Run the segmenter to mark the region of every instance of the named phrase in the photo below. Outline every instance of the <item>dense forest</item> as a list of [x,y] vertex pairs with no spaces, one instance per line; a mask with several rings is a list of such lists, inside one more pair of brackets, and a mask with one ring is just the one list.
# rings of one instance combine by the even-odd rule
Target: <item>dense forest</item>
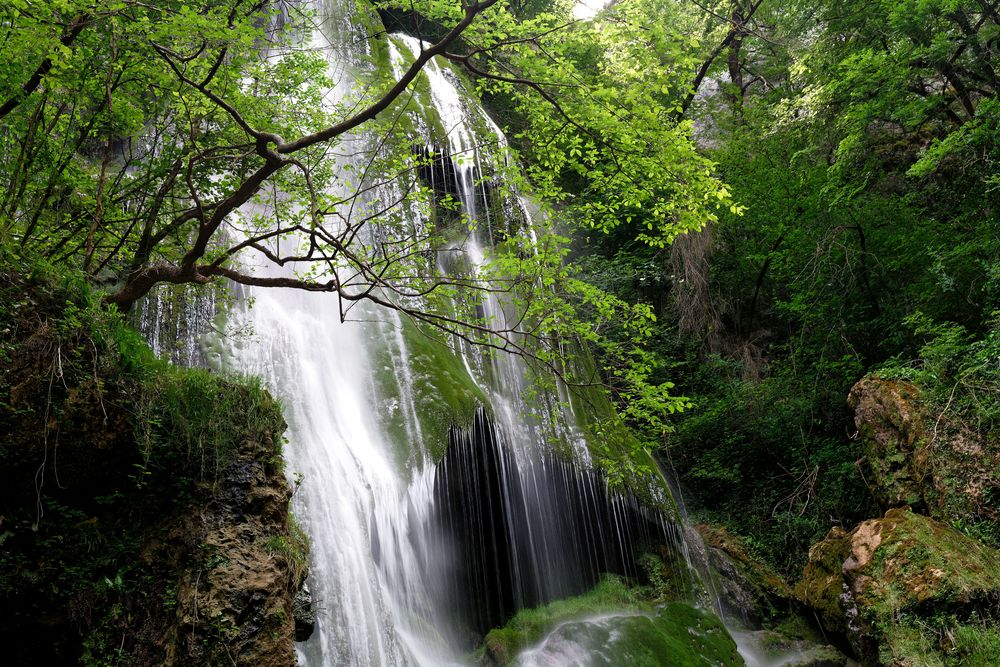
[[[22,664],[533,664],[1000,665],[1000,7],[990,0],[616,0],[596,8],[563,0],[322,0],[8,0],[0,10],[0,634]],[[551,653],[555,637],[579,653]]]

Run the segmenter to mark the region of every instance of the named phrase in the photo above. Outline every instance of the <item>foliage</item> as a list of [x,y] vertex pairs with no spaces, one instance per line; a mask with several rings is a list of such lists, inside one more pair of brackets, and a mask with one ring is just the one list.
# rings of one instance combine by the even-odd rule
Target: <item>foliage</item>
[[[682,58],[695,94],[683,101],[703,153],[714,162],[740,214],[723,207],[703,232],[680,237],[667,252],[634,242],[647,220],[640,216],[604,235],[581,234],[576,251],[580,276],[629,302],[649,304],[658,319],[643,344],[649,353],[673,361],[660,367],[695,406],[666,428],[667,455],[695,512],[735,530],[784,573],[796,572],[809,546],[833,524],[851,525],[875,511],[856,463],[859,451],[845,398],[851,386],[873,368],[928,382],[942,409],[958,382],[949,413],[992,434],[992,313],[997,307],[997,213],[996,50],[992,45],[1000,18],[988,4],[972,1],[880,3],[865,8],[850,0],[768,3],[722,0],[684,9],[680,3],[661,3],[701,37]],[[975,409],[963,410],[963,382],[975,386]],[[982,354],[972,361],[972,342]]]
[[[411,151],[420,123],[438,126],[440,120],[413,119],[406,104],[429,85],[420,71],[442,67],[435,54],[474,75],[479,93],[506,97],[519,137],[549,136],[550,142],[521,142],[524,170],[515,165],[491,175],[509,200],[521,190],[560,207],[560,219],[605,232],[630,224],[639,242],[657,247],[717,219],[718,211],[740,211],[693,142],[691,124],[680,119],[677,104],[692,43],[679,27],[641,25],[662,9],[655,3],[629,3],[594,21],[571,21],[568,3],[509,6],[495,0],[473,5],[441,0],[378,8],[408,12],[438,27],[436,43],[422,43],[408,55],[377,29],[369,7],[357,6],[353,28],[324,35],[333,45],[366,39],[369,56],[354,63],[331,103],[325,52],[302,48],[298,30],[312,18],[296,5],[215,0],[155,4],[118,0],[95,9],[87,3],[70,0],[54,4],[16,3],[3,10],[4,21],[19,37],[1,46],[4,64],[0,77],[14,92],[0,110],[6,159],[0,161],[1,221],[6,235],[57,265],[81,268],[108,300],[126,309],[159,282],[203,284],[222,277],[255,286],[285,286],[338,293],[344,303],[369,300],[474,343],[528,356],[560,374],[559,348],[566,343],[601,347],[603,380],[628,423],[648,424],[644,447],[662,437],[665,416],[687,406],[658,374],[659,361],[640,344],[650,333],[655,316],[642,305],[626,303],[578,279],[565,265],[567,242],[552,221],[536,220],[536,229],[511,229],[490,255],[480,274],[444,279],[427,260],[427,250],[447,243],[459,216],[454,198],[440,197],[417,176],[442,156]],[[480,320],[476,314],[490,280],[525,325]],[[294,276],[261,276],[247,267],[255,253],[262,261],[297,267]],[[427,226],[409,224],[415,209],[427,216]],[[612,323],[624,325],[616,338],[602,334]]]
[[[691,139],[691,124],[678,121],[676,102],[690,58],[691,39],[683,35],[684,14],[663,3],[636,2],[620,4],[590,21],[569,22],[557,11],[517,22],[496,8],[490,22],[472,26],[466,35],[472,51],[453,58],[475,74],[481,92],[492,97],[503,97],[511,113],[526,169],[524,177],[541,201],[560,204],[564,214],[578,226],[607,232],[642,218],[636,231],[638,241],[662,248],[682,232],[697,230],[715,219],[716,209],[738,210],[727,189],[712,176],[712,163],[700,155]],[[545,137],[546,141],[526,141],[532,137]]]

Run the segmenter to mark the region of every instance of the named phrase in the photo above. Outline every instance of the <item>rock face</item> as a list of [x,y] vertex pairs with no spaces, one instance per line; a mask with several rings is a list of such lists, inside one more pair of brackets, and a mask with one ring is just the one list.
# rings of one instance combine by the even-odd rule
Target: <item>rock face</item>
[[[715,574],[715,589],[726,616],[739,620],[748,627],[760,627],[763,622],[789,611],[792,605],[792,591],[786,582],[772,569],[761,561],[751,556],[740,539],[722,527],[703,523],[695,526],[698,535],[704,543],[706,550],[704,557],[707,561],[708,569]],[[698,550],[697,540],[688,539],[689,549]]]
[[850,392],[848,402],[855,411],[855,420],[863,446],[868,482],[884,509],[908,505],[942,521],[977,521],[1000,522],[1000,438],[975,430],[960,422],[943,406],[932,408],[923,400],[921,390],[912,383],[869,376],[857,383]]
[[287,514],[291,492],[281,467],[281,434],[285,427],[278,403],[259,387],[192,370],[181,370],[155,359],[138,336],[96,305],[99,301],[84,290],[69,291],[55,279],[29,278],[0,264],[0,329],[11,333],[0,341],[0,634],[5,664],[88,665],[295,665],[293,599],[305,576],[305,541]]
[[177,579],[176,612],[168,628],[164,665],[222,664],[226,655],[237,665],[295,666],[293,640],[296,635],[307,638],[310,633],[296,627],[293,600],[305,577],[304,556],[292,542],[287,526],[290,491],[282,473],[257,461],[250,451],[246,457],[231,464],[219,484],[225,490],[201,512],[183,522],[181,529],[189,538],[197,536],[198,546],[195,560],[187,560]]
[[924,502],[924,483],[927,475],[930,449],[925,430],[926,420],[917,387],[908,382],[883,380],[867,376],[853,387],[848,398],[848,403],[855,411],[855,421],[863,447],[865,462],[872,473],[869,480],[877,499],[883,507],[922,506]]
[[[938,613],[952,615],[959,623],[994,616],[1000,601],[1000,551],[988,547],[933,519],[913,513],[909,508],[890,509],[883,518],[864,521],[848,533],[837,527],[810,550],[809,561],[795,589],[796,598],[814,610],[826,630],[845,638],[865,664],[911,665],[908,658],[924,640],[918,626],[918,619]],[[926,647],[930,651],[941,647]]]

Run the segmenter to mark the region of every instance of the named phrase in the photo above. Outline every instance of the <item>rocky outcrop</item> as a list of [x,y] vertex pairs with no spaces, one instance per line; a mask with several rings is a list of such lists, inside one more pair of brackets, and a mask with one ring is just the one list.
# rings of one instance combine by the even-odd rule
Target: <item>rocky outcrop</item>
[[687,531],[687,543],[693,558],[708,579],[715,607],[720,609],[744,656],[750,656],[760,664],[785,665],[789,667],[849,667],[857,664],[836,648],[827,644],[816,628],[801,613],[800,605],[794,598],[792,589],[770,566],[752,555],[741,538],[720,526],[701,523]]
[[[722,527],[703,523],[694,526],[706,549],[705,556],[709,571],[714,573],[716,594],[726,616],[742,621],[748,627],[761,627],[762,622],[788,612],[792,604],[792,591],[786,582],[768,565],[750,555],[741,539]],[[697,550],[697,541],[689,540],[689,544],[693,542]]]
[[251,665],[295,665],[293,599],[305,577],[305,540],[287,514],[291,492],[282,470],[281,435],[285,427],[278,403],[256,385],[173,367],[154,358],[143,342],[81,285],[66,287],[64,278],[0,267],[0,393],[0,635],[6,664]]
[[868,482],[881,505],[886,508],[906,505],[918,507],[923,505],[925,484],[929,469],[930,449],[925,427],[926,419],[918,388],[909,382],[866,377],[853,387],[848,398],[848,403],[855,411],[855,419],[863,449],[864,461],[870,471]]
[[1000,522],[1000,438],[969,427],[950,412],[948,404],[932,406],[917,386],[909,382],[868,376],[852,387],[848,400],[855,413],[855,419],[863,449],[867,481],[884,509],[908,505],[942,521],[970,523],[978,521]]
[[796,598],[814,610],[826,631],[844,637],[865,664],[910,665],[914,655],[947,650],[943,645],[915,649],[932,641],[922,634],[921,620],[940,615],[954,620],[954,624],[988,622],[996,614],[1000,600],[1000,551],[992,549],[933,519],[914,513],[908,508],[890,509],[884,517],[865,521],[849,532],[836,528],[810,550],[809,561],[795,589]]
[[296,626],[294,599],[305,578],[305,543],[288,528],[288,504],[291,494],[281,470],[258,461],[253,450],[244,450],[242,456],[228,467],[219,482],[220,492],[204,509],[185,519],[178,529],[198,543],[197,552],[185,556],[177,579],[176,610],[167,628],[164,665],[209,664],[268,665],[293,667],[296,663],[292,644],[296,636],[308,639],[309,630]]

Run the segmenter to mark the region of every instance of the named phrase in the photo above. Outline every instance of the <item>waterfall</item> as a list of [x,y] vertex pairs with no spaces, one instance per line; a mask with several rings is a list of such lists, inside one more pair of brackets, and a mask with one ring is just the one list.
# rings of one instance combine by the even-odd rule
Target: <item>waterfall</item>
[[[355,303],[345,318],[337,295],[292,290],[241,288],[225,329],[243,333],[219,339],[203,312],[197,319],[222,351],[212,357],[226,371],[261,377],[283,406],[287,423],[287,471],[294,484],[293,511],[311,540],[309,584],[318,618],[314,636],[298,645],[299,661],[308,665],[456,665],[490,628],[503,623],[517,610],[588,590],[605,571],[636,577],[641,547],[657,544],[681,545],[677,526],[628,491],[614,490],[592,464],[586,438],[558,392],[529,393],[532,370],[516,355],[488,354],[460,339],[433,333],[391,310]],[[424,91],[410,99],[417,178],[430,193],[431,211],[408,205],[398,207],[406,229],[426,228],[437,196],[451,195],[460,202],[461,214],[446,243],[431,250],[434,268],[444,274],[460,272],[476,280],[494,241],[516,232],[532,236],[532,207],[516,194],[502,194],[494,181],[507,165],[506,139],[445,63],[433,59],[420,76]],[[352,77],[363,75],[364,53],[353,50],[351,13],[334,1],[318,5],[320,27],[311,38],[315,46],[342,45],[329,51],[331,77],[338,83],[329,96],[331,107],[352,90]],[[388,64],[398,72],[416,55],[421,43],[403,34],[387,37]],[[487,293],[476,306],[483,321],[504,324],[511,308],[499,294]],[[291,276],[293,271],[245,256],[240,259],[258,275]],[[347,139],[355,156],[377,151],[373,138],[358,134]],[[399,186],[389,182],[372,191],[369,202],[395,200]],[[162,316],[163,305],[157,297],[144,306],[144,319]],[[358,172],[356,156],[336,164],[344,176]],[[345,219],[366,214],[363,200],[343,212]],[[265,201],[243,211],[243,215],[267,217]],[[371,225],[370,244],[394,233]]]
[[449,557],[431,565],[430,574],[442,584],[438,590],[439,606],[452,616],[451,627],[463,629],[474,638],[503,623],[519,609],[533,607],[552,600],[579,594],[595,585],[602,573],[615,573],[635,578],[641,574],[638,562],[643,550],[665,543],[678,544],[680,537],[674,524],[666,523],[660,513],[643,505],[631,492],[613,492],[600,474],[544,452],[520,461],[512,455],[501,430],[480,410],[470,430],[452,429],[448,451],[435,471],[432,537],[447,548]]

